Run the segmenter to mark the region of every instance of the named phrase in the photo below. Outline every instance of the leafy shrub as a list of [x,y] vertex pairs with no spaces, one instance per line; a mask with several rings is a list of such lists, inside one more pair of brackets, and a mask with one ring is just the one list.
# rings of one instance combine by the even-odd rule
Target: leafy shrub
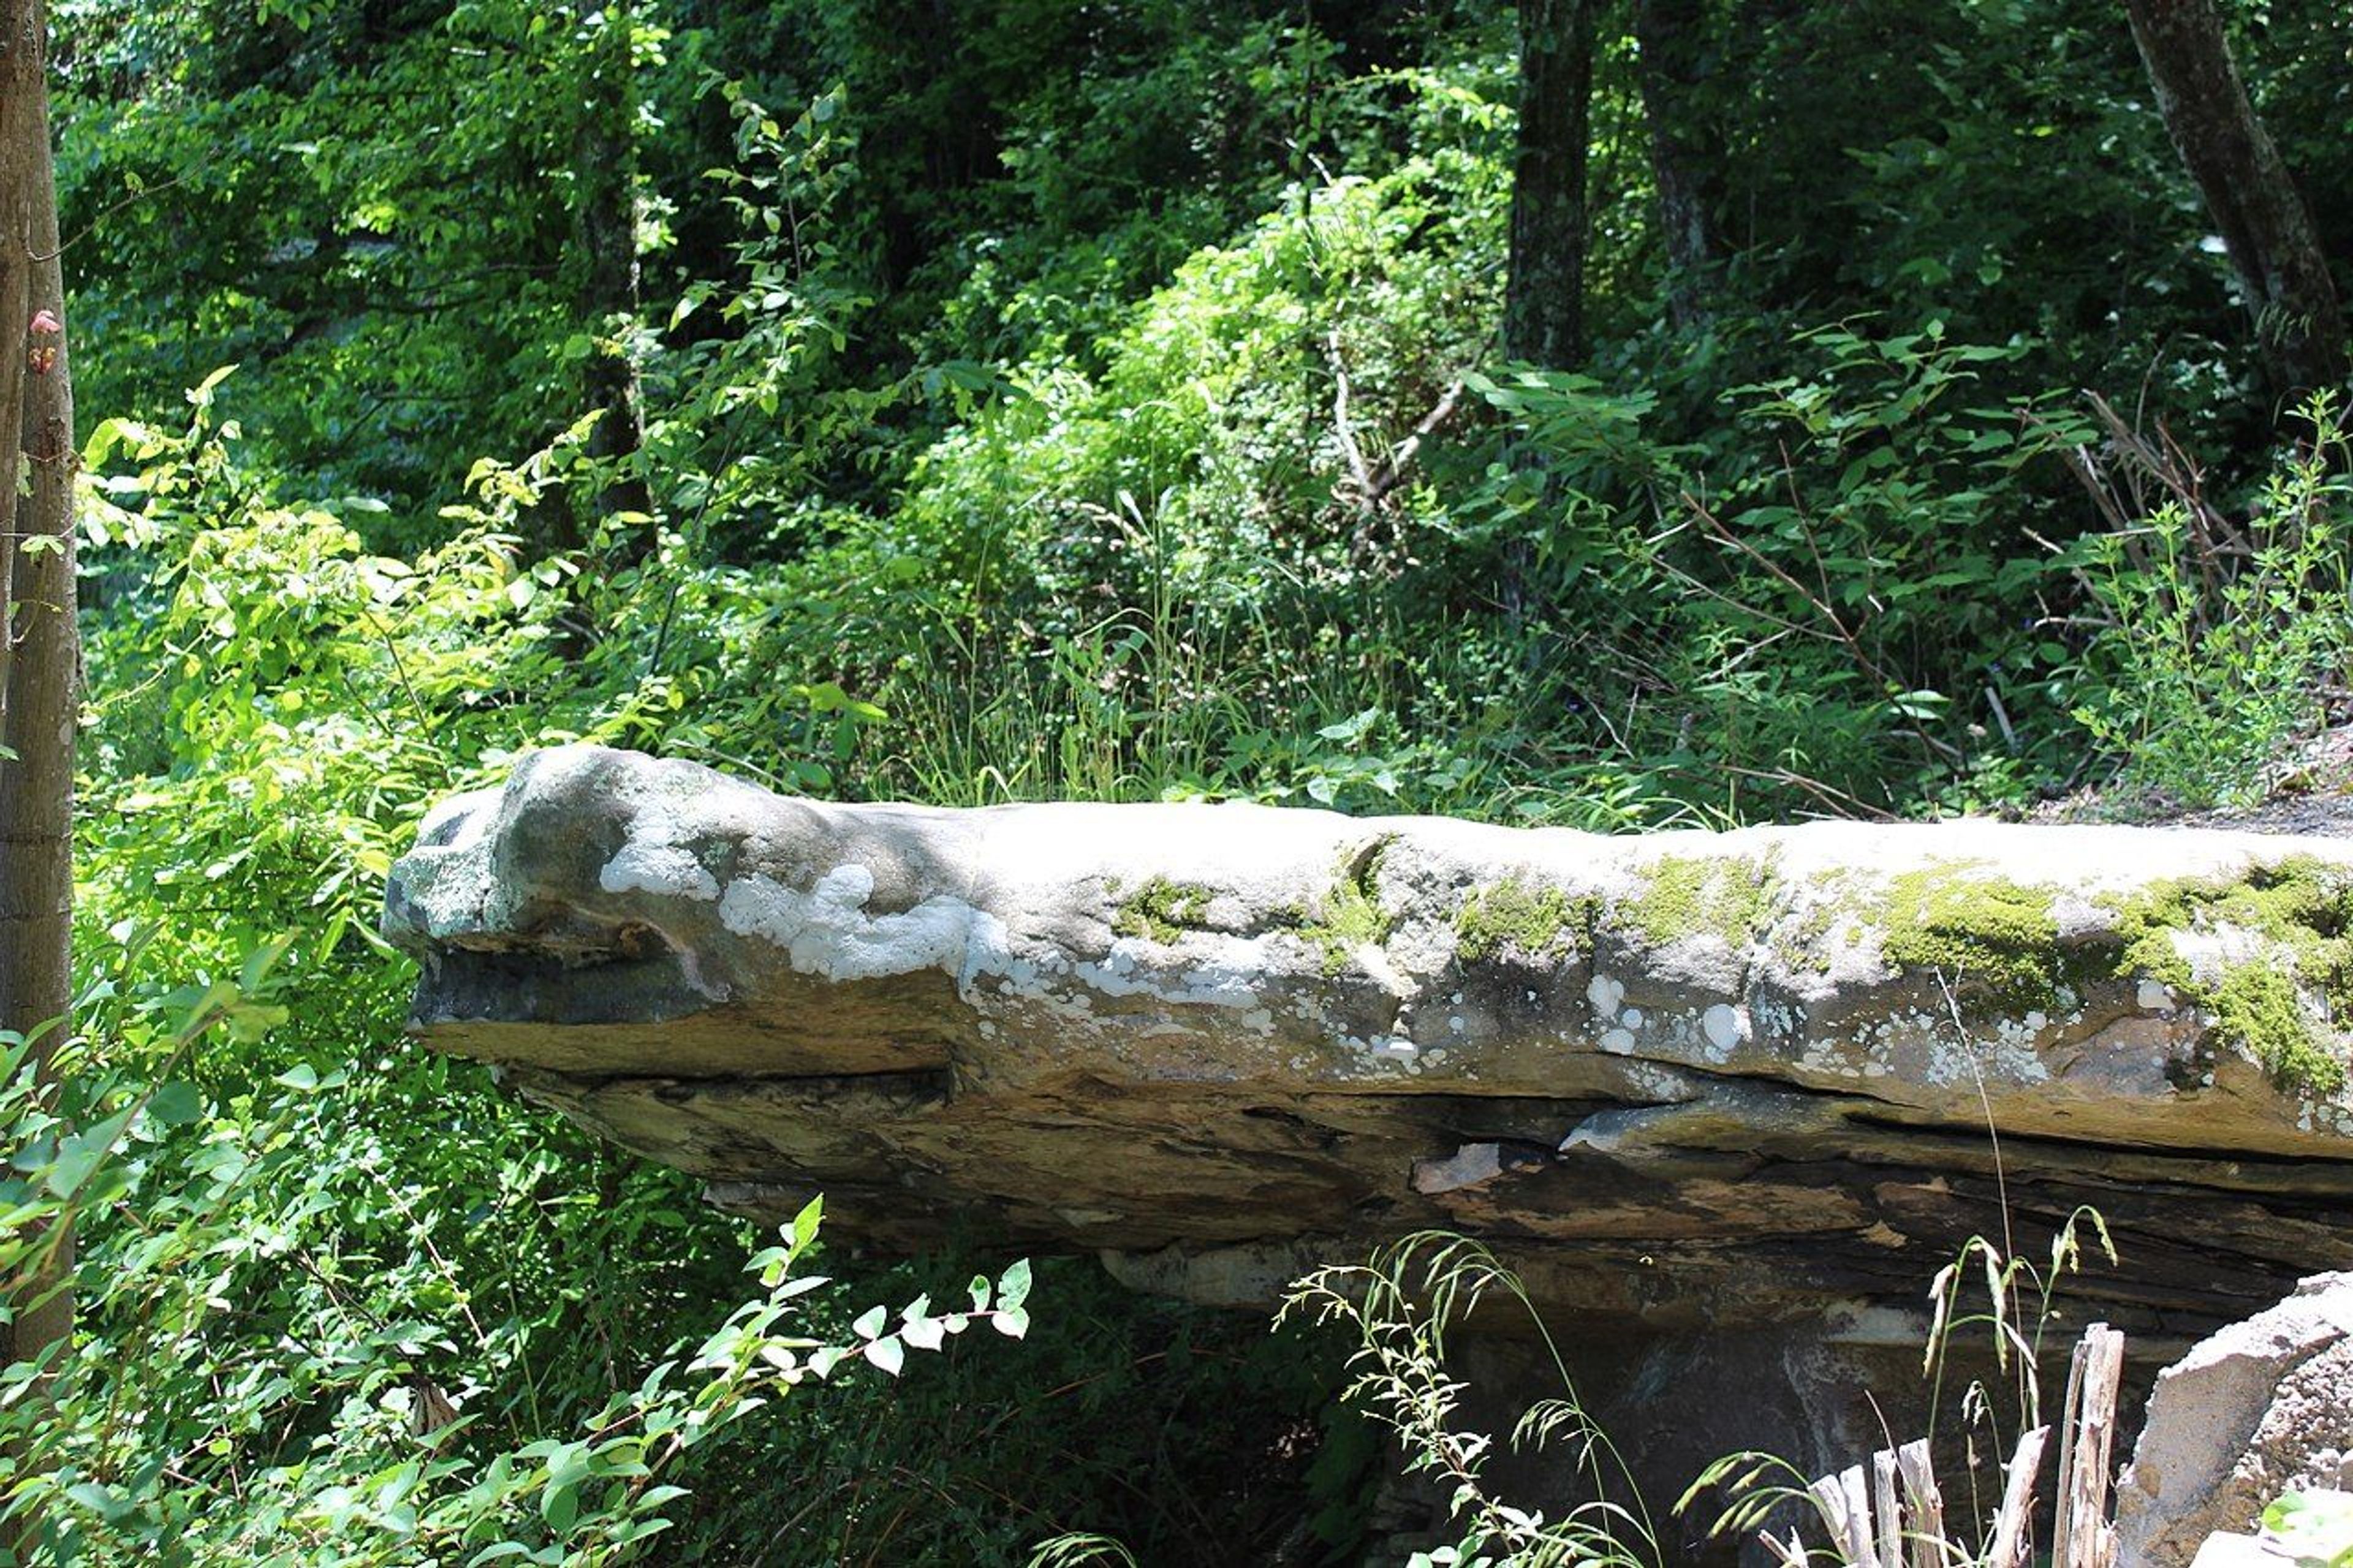
[[[736,1299],[752,1236],[701,1203],[689,1177],[643,1163],[495,1089],[480,1069],[426,1052],[399,1027],[412,972],[373,934],[382,873],[435,798],[494,779],[520,748],[575,736],[663,747],[821,790],[876,720],[837,683],[744,668],[757,627],[788,604],[752,573],[677,568],[675,595],[524,556],[513,528],[580,460],[571,437],[516,465],[478,464],[450,542],[406,561],[374,553],[332,506],[286,499],[253,470],[206,386],[181,430],[111,421],[88,447],[89,558],[106,612],[94,623],[79,940],[87,988],[67,1121],[86,1131],[54,1157],[34,1148],[57,1108],[12,1108],[30,1175],[0,1197],[19,1220],[38,1215],[43,1172],[121,1142],[69,1194],[80,1205],[82,1330],[40,1448],[57,1466],[21,1503],[70,1521],[85,1560],[118,1560],[152,1547],[201,1562],[261,1552],[273,1530],[324,1562],[451,1560],[507,1542],[543,1560],[628,1548],[668,1561],[740,1561],[752,1542],[779,1563],[886,1551],[895,1562],[1019,1563],[1031,1541],[1087,1521],[1183,1563],[1205,1512],[1271,1538],[1295,1530],[1326,1375],[1315,1356],[1240,1319],[1214,1328],[1169,1305],[1138,1302],[1077,1265],[1047,1273],[1071,1317],[1018,1359],[949,1352],[932,1393],[887,1398],[842,1386],[776,1420],[707,1424],[650,1479],[608,1471],[660,1411],[693,1413],[713,1371],[691,1357]],[[778,1497],[834,1496],[860,1500],[776,1543]],[[808,1337],[863,1346],[859,1319],[797,1295]],[[1220,1435],[1196,1454],[1161,1447],[1153,1411]],[[902,1297],[942,1296],[937,1258],[890,1276]],[[546,1515],[552,1475],[587,1465],[601,1478],[564,1502]],[[647,654],[665,626],[682,658],[675,674],[649,674]],[[1319,1485],[1338,1498],[1362,1478],[1363,1447]]]
[[[1451,502],[1455,540],[1519,587],[1531,670],[1559,674],[1572,713],[1553,722],[1719,821],[1800,809],[1844,815],[1890,814],[2030,774],[2064,739],[2064,714],[2051,706],[2048,684],[2066,651],[2035,628],[2056,569],[2017,521],[2039,509],[2058,428],[2040,399],[1968,404],[1981,373],[2016,359],[2022,348],[1952,342],[1934,320],[1916,331],[1871,336],[1854,322],[1716,346],[1716,361],[1626,392],[1592,376],[1513,368],[1472,382],[1506,429],[1480,481]],[[1771,373],[1735,387],[1703,415],[1683,405],[1691,386],[1725,376],[1727,359]]]
[[2104,750],[2123,760],[2122,784],[2190,806],[2248,802],[2268,792],[2295,742],[2310,735],[2328,717],[2353,642],[2353,544],[2346,536],[2346,499],[2353,490],[2347,440],[2333,399],[2323,396],[2304,411],[2313,433],[2277,464],[2243,530],[2220,516],[2170,463],[2160,471],[2175,480],[2164,500],[2138,522],[2085,539],[2073,555],[2107,624],[2085,657],[2092,677],[2076,716]]
[[[364,1274],[373,1261],[320,1245],[354,1204],[352,1177],[380,1173],[375,1149],[338,1163],[304,1131],[344,1079],[289,1071],[259,1102],[215,1108],[186,1080],[141,1085],[69,1053],[65,1100],[37,1090],[19,1040],[0,1041],[0,1112],[16,1156],[0,1194],[11,1221],[0,1244],[0,1269],[14,1278],[69,1214],[94,1245],[81,1275],[87,1328],[65,1356],[8,1368],[0,1384],[6,1523],[22,1529],[30,1561],[430,1564],[512,1561],[562,1564],[632,1561],[674,1523],[682,1457],[803,1383],[855,1358],[895,1377],[909,1349],[934,1351],[977,1321],[1017,1338],[1027,1331],[1028,1265],[972,1283],[970,1306],[938,1312],[921,1296],[895,1318],[874,1307],[829,1344],[789,1325],[806,1294],[827,1282],[798,1268],[816,1238],[820,1205],[807,1205],[777,1245],[751,1258],[765,1292],[737,1309],[691,1353],[682,1345],[628,1373],[597,1405],[502,1412],[449,1376],[460,1333],[485,1334],[464,1281],[420,1228],[413,1231],[444,1291],[438,1310],[414,1319],[380,1316],[392,1294]],[[176,1034],[182,1051],[251,1001],[222,986],[196,998]],[[390,1194],[413,1224],[427,1194]]]

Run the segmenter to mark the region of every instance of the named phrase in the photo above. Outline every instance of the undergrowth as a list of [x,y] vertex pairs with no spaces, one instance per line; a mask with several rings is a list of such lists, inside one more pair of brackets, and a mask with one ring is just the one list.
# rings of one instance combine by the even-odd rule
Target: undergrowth
[[[1282,1316],[1337,1326],[1352,1344],[1345,1394],[1397,1436],[1409,1474],[1427,1473],[1446,1495],[1456,1542],[1410,1557],[1410,1568],[1466,1568],[1491,1563],[1520,1568],[1655,1568],[1662,1563],[1658,1537],[1639,1489],[1606,1435],[1580,1404],[1562,1357],[1521,1282],[1482,1243],[1433,1230],[1413,1235],[1377,1251],[1366,1264],[1321,1268],[1292,1285]],[[1530,1405],[1511,1436],[1512,1447],[1528,1452],[1559,1446],[1590,1496],[1556,1519],[1504,1499],[1483,1478],[1495,1446],[1491,1436],[1460,1426],[1454,1419],[1464,1386],[1447,1370],[1447,1342],[1464,1318],[1490,1294],[1514,1301],[1535,1327],[1561,1391]]]

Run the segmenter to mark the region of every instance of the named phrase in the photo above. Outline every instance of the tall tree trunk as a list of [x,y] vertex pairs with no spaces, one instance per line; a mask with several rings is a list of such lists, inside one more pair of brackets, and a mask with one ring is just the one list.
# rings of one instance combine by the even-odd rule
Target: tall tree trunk
[[1720,209],[1722,149],[1711,118],[1697,100],[1705,76],[1705,0],[1633,0],[1640,89],[1651,140],[1652,171],[1667,265],[1667,300],[1671,320],[1681,328],[1704,321],[1707,276],[1721,258],[1715,215]]
[[2257,117],[2233,63],[2221,16],[2213,0],[2125,0],[2132,30],[2148,72],[2161,115],[2215,222],[2256,318],[2258,338],[2270,373],[2283,393],[2334,384],[2347,374],[2346,321],[2309,212],[2275,146]]
[[1519,0],[1520,99],[1502,349],[1507,357],[1557,370],[1575,366],[1583,358],[1583,282],[1587,245],[1586,179],[1594,36],[1591,0]]
[[580,305],[595,342],[584,364],[584,394],[587,406],[601,415],[587,442],[589,456],[617,466],[592,498],[594,519],[583,519],[584,531],[620,512],[649,513],[650,489],[635,465],[645,438],[638,372],[631,344],[639,316],[639,268],[637,246],[637,101],[631,14],[626,0],[607,0],[585,65],[575,159],[575,234],[585,268]]
[[[35,1070],[46,1077],[69,1025],[74,752],[79,690],[72,478],[76,459],[46,87],[47,16],[43,0],[0,0],[0,430],[21,430],[22,474],[15,449],[0,469],[0,558],[6,565],[11,655],[0,678],[0,727],[16,757],[0,759],[0,1027],[37,1038]],[[31,1361],[67,1340],[72,1329],[70,1233],[61,1232],[33,1277],[7,1282],[14,1317],[0,1345],[0,1361]]]

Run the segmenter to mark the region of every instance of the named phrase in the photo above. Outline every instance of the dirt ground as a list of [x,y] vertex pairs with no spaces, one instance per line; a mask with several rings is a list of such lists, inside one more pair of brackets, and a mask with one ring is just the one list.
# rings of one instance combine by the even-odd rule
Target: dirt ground
[[2031,821],[2058,823],[2105,822],[2142,825],[2169,825],[2283,834],[2353,837],[2353,724],[2329,730],[2307,743],[2289,764],[2280,769],[2270,796],[2258,804],[2189,811],[2162,796],[2116,791],[2084,791],[2041,806],[2029,815]]

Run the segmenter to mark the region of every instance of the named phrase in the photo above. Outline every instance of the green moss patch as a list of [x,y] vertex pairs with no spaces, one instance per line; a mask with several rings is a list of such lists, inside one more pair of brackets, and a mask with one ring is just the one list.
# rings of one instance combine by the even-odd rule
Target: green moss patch
[[1624,919],[1653,946],[1662,946],[1694,936],[1714,935],[1737,948],[1759,940],[1768,929],[1777,904],[1778,879],[1769,860],[1663,857],[1650,865],[1646,886],[1623,909]]
[[[2112,972],[2120,979],[2159,979],[2211,1016],[2216,1037],[2252,1055],[2282,1089],[2325,1095],[2336,1093],[2348,1082],[2340,1046],[2306,1020],[2297,996],[2306,987],[2322,994],[2336,1019],[2353,1016],[2353,879],[2338,867],[2300,856],[2230,879],[2183,879],[2159,883],[2124,901],[2115,910],[2118,945]],[[2244,931],[2274,950],[2262,959],[2233,963],[2211,984],[2200,983],[2173,941],[2175,932]]]
[[2293,981],[2275,969],[2250,963],[2232,968],[2207,1000],[2216,1037],[2250,1053],[2280,1086],[2328,1096],[2346,1087],[2348,1068],[2330,1045],[2317,1038],[2304,1017]]
[[1299,935],[1323,951],[1323,973],[1331,977],[1345,971],[1360,945],[1379,945],[1388,937],[1394,921],[1379,909],[1379,879],[1382,864],[1398,836],[1385,835],[1343,855],[1315,917],[1299,925]]
[[1458,957],[1464,963],[1478,963],[1507,952],[1531,960],[1570,951],[1588,936],[1598,911],[1598,901],[1589,896],[1573,898],[1556,888],[1532,889],[1516,877],[1508,876],[1500,882],[1474,890],[1458,910],[1455,921]]
[[1213,895],[1211,889],[1200,884],[1177,882],[1165,878],[1154,878],[1123,901],[1113,919],[1113,929],[1118,934],[1144,939],[1164,945],[1173,944],[1184,931],[1205,929],[1208,910]]
[[2235,927],[2288,949],[2302,977],[2330,994],[2333,1005],[2353,1000],[2353,945],[2347,934],[2353,927],[2353,881],[2340,869],[2306,856],[2253,870],[2238,879],[2183,879],[2156,884],[2115,908],[2116,928],[2123,945],[2117,973],[2154,977],[2180,987],[2193,984],[2190,969],[2171,941],[2174,932]]
[[2068,973],[2059,945],[2052,889],[1974,875],[1968,862],[1949,862],[1899,875],[1889,883],[1884,903],[1885,956],[1905,969],[1929,970],[2006,1009],[2023,1010],[2054,1005]]

